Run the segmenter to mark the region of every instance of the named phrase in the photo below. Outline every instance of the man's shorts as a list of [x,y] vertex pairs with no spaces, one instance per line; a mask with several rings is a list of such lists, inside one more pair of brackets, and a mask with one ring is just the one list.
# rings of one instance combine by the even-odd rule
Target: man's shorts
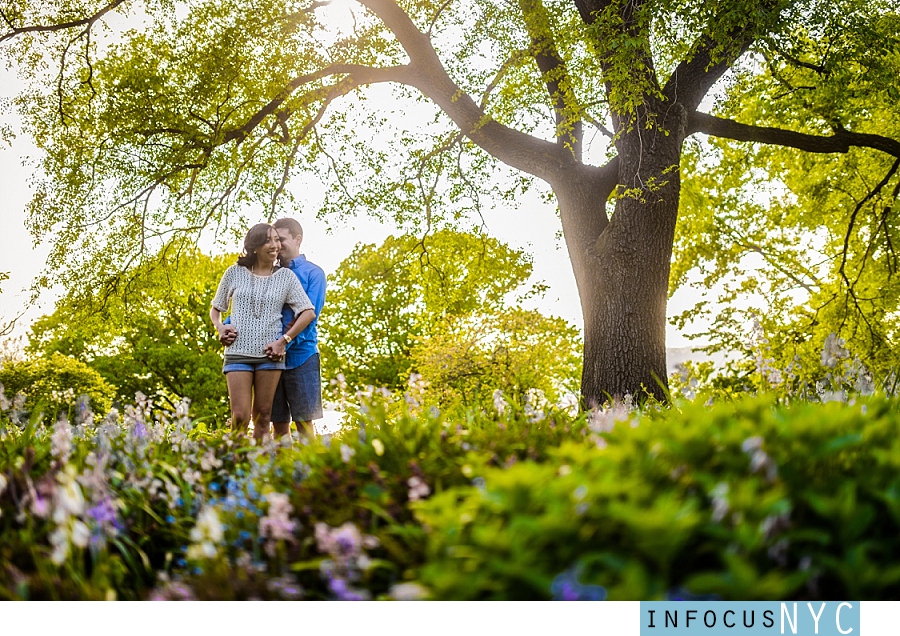
[[273,361],[266,359],[256,363],[245,362],[229,363],[223,364],[223,374],[239,371],[246,372],[254,372],[260,370],[282,370],[286,367],[283,361]]
[[315,353],[301,365],[295,369],[285,370],[282,374],[275,394],[272,411],[272,422],[304,422],[323,418],[321,391],[320,366],[319,354]]

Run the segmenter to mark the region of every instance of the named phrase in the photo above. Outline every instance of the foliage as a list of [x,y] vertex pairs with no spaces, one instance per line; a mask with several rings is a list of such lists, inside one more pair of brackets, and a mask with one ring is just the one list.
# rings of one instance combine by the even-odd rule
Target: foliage
[[678,412],[659,412],[616,419],[612,412],[595,419],[596,444],[565,443],[544,465],[520,464],[506,470],[485,469],[483,489],[452,488],[416,506],[417,517],[430,528],[427,560],[420,581],[440,599],[550,599],[557,588],[574,596],[629,600],[711,594],[723,599],[851,598],[896,598],[900,591],[900,568],[896,567],[898,503],[896,404],[880,399],[861,405],[801,403],[774,409],[768,397],[715,405],[684,404]]
[[21,361],[7,360],[0,367],[0,390],[6,393],[2,400],[12,399],[20,393],[26,397],[16,408],[39,418],[42,412],[52,419],[61,413],[69,415],[76,398],[88,397],[88,405],[82,404],[79,408],[89,407],[98,413],[105,413],[110,409],[115,390],[98,372],[76,359],[57,353],[46,356]]
[[[897,318],[900,296],[896,275],[898,234],[895,211],[900,185],[895,158],[867,149],[851,149],[845,154],[813,155],[790,148],[753,144],[729,144],[714,139],[708,146],[692,145],[685,157],[685,179],[671,287],[673,291],[699,271],[695,285],[707,299],[678,317],[680,327],[699,316],[708,320],[710,328],[699,334],[718,350],[745,351],[748,327],[755,317],[767,335],[776,367],[817,367],[817,355],[828,333],[837,333],[875,376],[885,376],[898,365]],[[900,72],[900,42],[897,38],[900,15],[884,14],[869,22],[858,15],[840,16],[835,7],[824,32],[802,32],[794,40],[772,42],[772,47],[785,53],[784,59],[752,59],[737,66],[720,106],[721,113],[741,121],[816,133],[823,129],[846,130],[899,137],[896,78]]]
[[224,418],[228,411],[227,391],[221,369],[222,347],[208,321],[208,307],[222,274],[235,257],[228,255],[209,257],[197,249],[171,242],[154,258],[132,269],[106,286],[84,295],[71,292],[59,300],[54,312],[37,320],[33,325],[29,346],[32,355],[44,355],[57,352],[80,359],[101,374],[117,391],[117,399],[124,404],[129,403],[137,392],[168,403],[172,409],[187,396],[192,400],[191,411],[194,416]]
[[[504,300],[523,285],[532,271],[528,256],[484,235],[443,229],[421,239],[413,236],[389,237],[381,246],[360,245],[341,264],[329,282],[327,317],[319,324],[324,378],[331,379],[341,374],[352,391],[370,385],[403,391],[412,372],[422,375],[434,390],[430,397],[444,405],[460,401],[464,406],[489,405],[496,388],[522,400],[527,389],[541,389],[553,402],[572,387],[579,373],[578,332],[559,318],[547,318],[534,311],[504,309]],[[529,293],[538,293],[542,286],[536,285]],[[332,392],[341,388],[333,383]]]
[[[36,236],[55,233],[50,268],[37,284],[88,288],[122,266],[155,251],[174,232],[194,237],[208,227],[227,234],[246,225],[249,208],[274,218],[316,176],[327,185],[321,215],[346,215],[364,211],[425,233],[446,223],[483,223],[476,215],[498,200],[512,201],[537,178],[555,194],[586,315],[587,397],[632,392],[660,369],[666,283],[682,177],[696,198],[679,233],[678,246],[685,253],[671,281],[684,285],[686,273],[715,267],[712,280],[736,271],[744,254],[759,253],[770,262],[765,279],[776,291],[817,277],[810,305],[795,318],[791,304],[776,298],[765,308],[786,331],[780,351],[799,351],[804,325],[857,340],[872,368],[893,364],[895,284],[881,284],[894,269],[893,209],[898,175],[887,168],[899,155],[896,122],[897,6],[889,0],[818,0],[715,3],[656,0],[641,2],[370,0],[342,3],[259,0],[129,1],[115,4],[116,12],[140,11],[142,26],[117,32],[110,13],[74,32],[22,32],[3,48],[32,84],[14,103],[43,154],[29,209],[29,227]],[[682,141],[699,132],[715,137],[710,161],[682,160]],[[9,17],[9,29],[56,15],[57,2],[47,8],[20,6]],[[648,305],[635,313],[595,311],[598,295]],[[636,351],[647,342],[645,359],[606,356],[610,340]],[[821,238],[822,268],[793,258]],[[773,184],[784,184],[798,199],[759,203]],[[64,2],[68,15],[89,16],[97,9],[95,1]],[[430,103],[420,122],[409,116],[412,99]],[[732,312],[724,311],[720,332],[735,333]],[[737,185],[753,188],[752,196],[732,196]],[[740,294],[761,287],[751,281],[731,292]],[[607,137],[592,146],[588,127]]]
[[82,411],[75,419],[44,427],[3,405],[0,417],[0,595],[6,598],[352,599],[356,598],[651,599],[712,595],[728,599],[898,598],[900,587],[896,535],[900,529],[897,401],[877,396],[858,403],[776,403],[773,394],[714,403],[677,401],[677,409],[630,410],[626,404],[578,418],[560,411],[534,412],[515,407],[450,416],[418,403],[414,394],[399,402],[379,390],[364,398],[339,434],[288,447],[259,446],[185,417],[185,406],[170,414],[144,400],[102,420]]

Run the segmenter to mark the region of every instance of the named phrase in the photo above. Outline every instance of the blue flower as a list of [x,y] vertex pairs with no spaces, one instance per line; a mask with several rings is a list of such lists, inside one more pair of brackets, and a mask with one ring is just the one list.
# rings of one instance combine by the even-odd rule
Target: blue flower
[[694,594],[682,587],[667,590],[666,597],[666,601],[717,601],[721,600],[721,596],[714,594]]
[[215,482],[213,482],[209,484],[209,489],[214,492],[218,492],[219,490],[219,484]]
[[606,599],[607,593],[604,587],[597,585],[586,585],[579,583],[578,578],[582,569],[579,565],[563,572],[557,576],[551,584],[550,590],[554,600],[571,601],[581,600],[584,601],[601,601]]
[[174,516],[172,515],[168,515],[166,518],[166,522],[170,524],[176,523],[175,522],[176,520]]

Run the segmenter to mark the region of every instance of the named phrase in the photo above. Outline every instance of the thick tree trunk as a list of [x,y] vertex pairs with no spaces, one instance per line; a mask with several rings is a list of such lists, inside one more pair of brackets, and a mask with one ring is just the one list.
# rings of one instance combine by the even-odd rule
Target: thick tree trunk
[[576,177],[556,187],[567,243],[581,298],[584,322],[584,362],[582,392],[585,406],[591,407],[628,394],[640,400],[649,394],[664,400],[667,387],[665,330],[668,281],[680,192],[679,162],[686,121],[681,108],[670,109],[667,120],[659,122],[661,129],[648,130],[639,124],[617,141],[618,161],[616,178],[620,191],[611,220],[605,224],[605,197],[592,196],[593,186]]

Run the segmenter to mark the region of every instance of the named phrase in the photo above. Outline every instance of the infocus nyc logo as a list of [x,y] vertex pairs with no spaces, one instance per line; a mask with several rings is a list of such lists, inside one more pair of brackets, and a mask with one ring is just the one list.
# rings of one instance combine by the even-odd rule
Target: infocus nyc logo
[[641,602],[641,636],[772,636],[784,634],[802,636],[860,636],[860,603],[855,601],[801,602],[709,602],[679,601],[675,602]]

